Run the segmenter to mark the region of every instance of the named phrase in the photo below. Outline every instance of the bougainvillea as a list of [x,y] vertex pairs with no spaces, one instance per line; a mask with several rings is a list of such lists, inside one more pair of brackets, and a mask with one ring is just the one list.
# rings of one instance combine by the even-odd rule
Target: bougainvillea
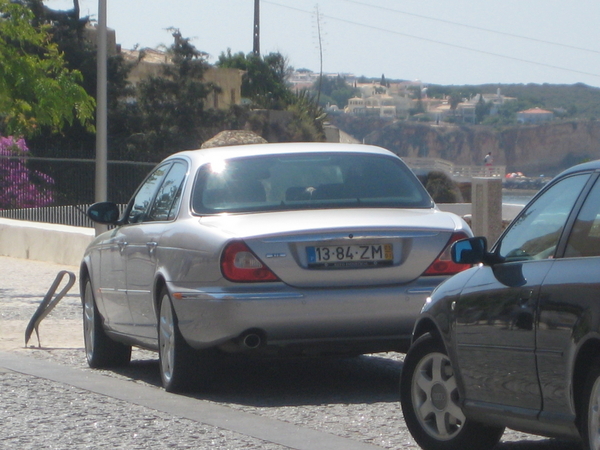
[[52,188],[54,181],[51,177],[37,170],[32,170],[27,167],[25,157],[29,152],[24,139],[16,139],[12,137],[0,137],[0,210],[7,209],[30,208],[50,205],[53,201],[53,192]]

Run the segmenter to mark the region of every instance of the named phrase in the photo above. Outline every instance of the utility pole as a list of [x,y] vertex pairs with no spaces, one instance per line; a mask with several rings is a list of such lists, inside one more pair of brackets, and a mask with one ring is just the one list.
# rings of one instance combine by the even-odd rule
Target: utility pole
[[[95,183],[95,202],[106,201],[107,197],[107,22],[107,7],[106,0],[99,0],[98,5],[97,50],[97,100],[96,123],[96,160]],[[105,226],[96,224],[96,235],[106,230]]]
[[254,0],[254,22],[253,45],[253,54],[256,56],[260,56],[260,7],[259,0]]
[[323,75],[323,50],[321,28],[321,21],[319,9],[318,4],[316,6],[316,15],[317,31],[319,48],[320,68],[320,73],[318,87],[318,91],[316,105],[319,106],[322,87]]

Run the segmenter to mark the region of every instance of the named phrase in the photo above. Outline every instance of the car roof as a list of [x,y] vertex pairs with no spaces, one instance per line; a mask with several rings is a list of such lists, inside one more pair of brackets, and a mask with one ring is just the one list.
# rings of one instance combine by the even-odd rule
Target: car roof
[[334,152],[357,153],[368,153],[377,155],[394,156],[398,156],[388,150],[376,146],[359,144],[325,143],[312,143],[280,143],[252,144],[231,146],[215,147],[207,149],[201,149],[184,151],[171,155],[167,159],[186,157],[196,162],[209,161],[217,159],[226,159],[247,156],[282,155],[286,154],[307,153],[327,153]]
[[556,178],[571,174],[571,173],[582,172],[587,171],[600,170],[600,160],[592,161],[576,165],[561,172]]

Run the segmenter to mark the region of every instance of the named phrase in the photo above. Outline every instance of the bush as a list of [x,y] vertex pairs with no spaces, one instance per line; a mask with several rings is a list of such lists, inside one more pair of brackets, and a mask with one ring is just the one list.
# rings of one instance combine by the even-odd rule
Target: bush
[[51,187],[54,183],[53,179],[40,171],[27,169],[25,158],[29,151],[24,140],[11,137],[0,137],[0,210],[40,207],[50,205],[53,201],[54,196]]
[[451,180],[449,176],[442,172],[432,171],[426,177],[423,181],[425,187],[436,203],[456,203],[462,201],[460,190],[456,184]]

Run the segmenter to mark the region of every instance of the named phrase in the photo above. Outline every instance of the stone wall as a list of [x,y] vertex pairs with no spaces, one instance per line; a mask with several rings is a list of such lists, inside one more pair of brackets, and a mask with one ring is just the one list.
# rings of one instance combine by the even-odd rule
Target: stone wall
[[492,152],[495,164],[506,166],[507,172],[521,172],[529,176],[552,176],[564,169],[585,160],[600,159],[600,121],[557,121],[541,125],[522,125],[499,129],[485,126],[437,126],[408,122],[397,122],[372,133],[365,139],[365,143],[382,146],[403,157],[441,158],[460,165],[480,165],[488,152]]

